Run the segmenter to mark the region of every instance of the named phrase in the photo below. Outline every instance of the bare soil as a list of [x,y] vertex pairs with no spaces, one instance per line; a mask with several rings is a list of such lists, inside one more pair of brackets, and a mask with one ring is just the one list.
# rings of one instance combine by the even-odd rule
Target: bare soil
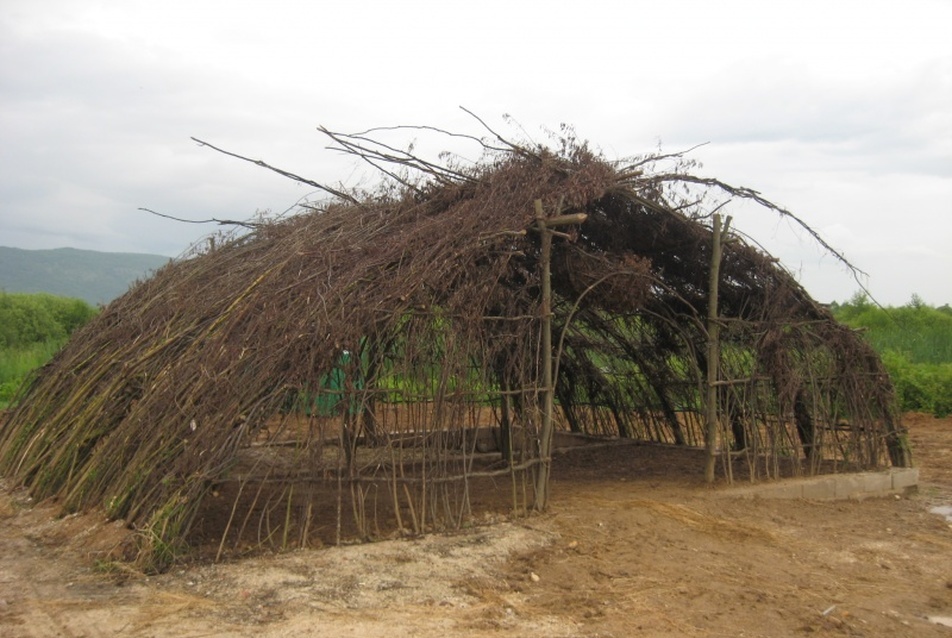
[[906,416],[921,476],[918,492],[904,496],[839,502],[754,500],[733,497],[730,486],[706,487],[694,469],[701,466],[664,447],[651,452],[629,446],[576,449],[558,458],[553,478],[553,503],[548,513],[514,520],[492,515],[464,533],[285,553],[219,563],[194,562],[159,576],[143,576],[107,559],[130,534],[123,526],[92,515],[58,517],[55,504],[32,504],[24,493],[4,485],[0,493],[0,635],[12,637],[185,636],[467,636],[528,635],[573,637],[672,636],[952,636],[952,597],[952,525],[929,509],[952,504],[952,420],[912,414]]

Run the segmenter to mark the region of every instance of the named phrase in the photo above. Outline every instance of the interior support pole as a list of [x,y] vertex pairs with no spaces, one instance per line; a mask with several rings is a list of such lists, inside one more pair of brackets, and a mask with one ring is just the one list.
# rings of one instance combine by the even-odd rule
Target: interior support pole
[[722,229],[720,215],[715,213],[713,217],[713,233],[709,288],[707,327],[707,377],[705,447],[706,452],[705,471],[705,480],[709,483],[713,483],[716,460],[716,448],[718,417],[717,385],[720,359],[720,325],[718,315],[718,294],[720,265],[722,254],[722,236],[727,233],[731,220],[728,216]]

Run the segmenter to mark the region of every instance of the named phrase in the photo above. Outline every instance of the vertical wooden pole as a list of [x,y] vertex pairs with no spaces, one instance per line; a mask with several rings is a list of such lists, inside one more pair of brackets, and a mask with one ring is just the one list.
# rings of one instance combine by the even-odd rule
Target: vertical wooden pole
[[542,321],[542,342],[541,347],[543,370],[544,399],[540,440],[540,453],[541,463],[537,477],[535,507],[539,511],[544,510],[547,504],[549,479],[551,460],[552,426],[554,403],[554,389],[552,351],[551,312],[552,297],[551,288],[551,265],[552,233],[547,226],[544,216],[541,200],[535,200],[536,221],[541,237],[541,275],[542,297],[541,305]]
[[[551,260],[553,236],[553,227],[582,224],[587,218],[587,213],[577,213],[545,217],[541,200],[535,200],[536,225],[541,237],[540,271],[542,292],[541,308],[542,330],[541,352],[543,368],[543,397],[542,420],[539,444],[540,464],[536,479],[536,495],[534,508],[539,511],[544,510],[547,504],[550,473],[555,389],[554,368],[555,363],[552,340],[552,309]],[[562,211],[559,203],[558,212]]]
[[728,217],[722,230],[720,214],[714,213],[713,220],[712,254],[710,270],[707,327],[707,384],[705,446],[706,451],[705,480],[709,483],[713,483],[716,460],[716,446],[718,418],[717,385],[720,359],[719,336],[720,326],[718,316],[718,293],[722,247],[722,236],[727,233],[732,218]]

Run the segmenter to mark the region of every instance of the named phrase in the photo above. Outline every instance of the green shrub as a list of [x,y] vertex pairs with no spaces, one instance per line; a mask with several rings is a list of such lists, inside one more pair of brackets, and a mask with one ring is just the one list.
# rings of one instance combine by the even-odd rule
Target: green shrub
[[915,294],[907,305],[896,308],[891,307],[883,308],[872,304],[865,295],[859,293],[843,305],[833,304],[832,309],[836,318],[851,327],[862,330],[864,337],[882,357],[893,381],[902,409],[926,412],[941,416],[952,414],[952,312],[947,305],[934,309]]
[[20,385],[30,372],[47,362],[62,346],[70,334],[94,317],[98,311],[83,300],[58,297],[47,294],[11,294],[0,292],[0,408],[6,407],[12,399]]

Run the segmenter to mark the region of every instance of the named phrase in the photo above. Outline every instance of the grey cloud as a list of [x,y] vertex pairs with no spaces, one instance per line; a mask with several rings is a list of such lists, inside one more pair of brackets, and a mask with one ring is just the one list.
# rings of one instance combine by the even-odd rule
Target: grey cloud
[[849,82],[835,82],[813,77],[803,70],[782,69],[772,72],[769,66],[751,65],[728,77],[713,80],[682,99],[680,106],[667,114],[663,128],[676,132],[674,143],[696,143],[701,140],[719,144],[765,144],[773,142],[794,142],[810,145],[822,145],[831,156],[848,155],[852,161],[863,158],[870,170],[877,170],[876,163],[884,164],[878,170],[908,170],[912,172],[941,172],[952,157],[948,143],[943,144],[936,128],[937,122],[948,131],[952,110],[952,90],[948,61],[938,61],[914,75],[852,86]]

